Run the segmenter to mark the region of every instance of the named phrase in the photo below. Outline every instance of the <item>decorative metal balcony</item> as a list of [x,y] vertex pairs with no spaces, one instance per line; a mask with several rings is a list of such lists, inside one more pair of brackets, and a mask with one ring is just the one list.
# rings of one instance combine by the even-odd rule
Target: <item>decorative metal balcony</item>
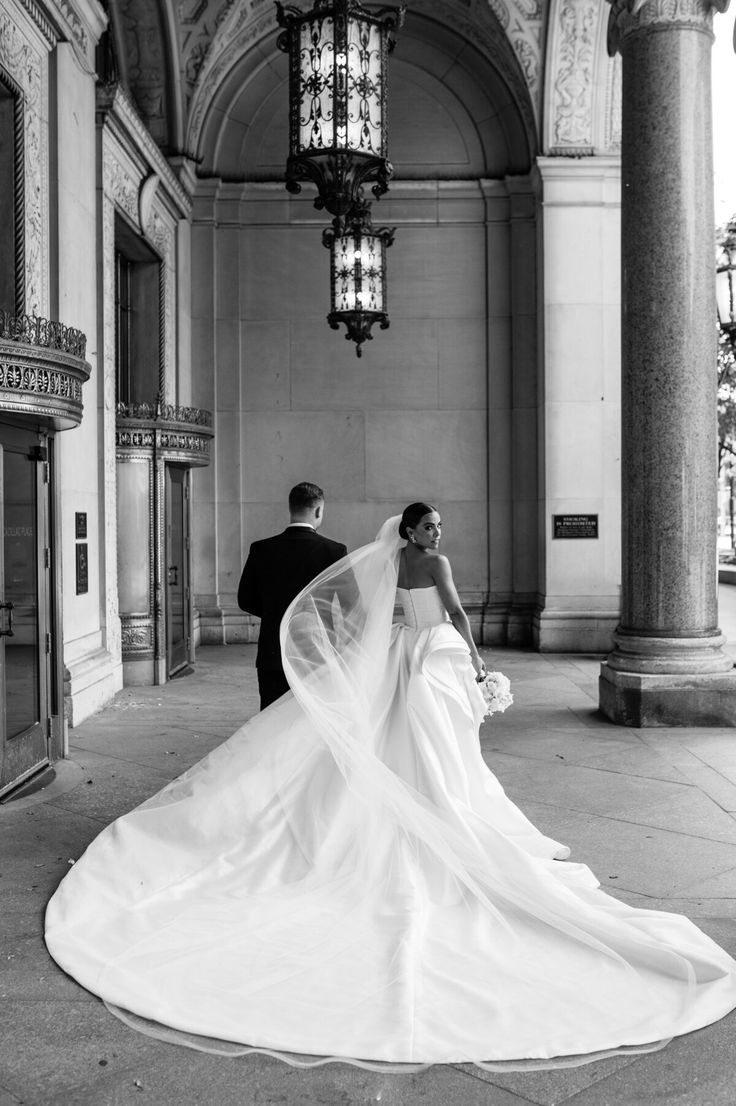
[[83,409],[82,386],[89,378],[91,369],[85,360],[86,350],[86,337],[81,331],[37,316],[12,314],[0,310],[0,411],[32,416],[59,430],[72,428],[81,422]]
[[214,435],[212,413],[198,408],[157,403],[124,404],[118,403],[116,411],[116,447],[119,452],[155,454],[158,459],[191,466],[205,466],[209,464],[211,442]]

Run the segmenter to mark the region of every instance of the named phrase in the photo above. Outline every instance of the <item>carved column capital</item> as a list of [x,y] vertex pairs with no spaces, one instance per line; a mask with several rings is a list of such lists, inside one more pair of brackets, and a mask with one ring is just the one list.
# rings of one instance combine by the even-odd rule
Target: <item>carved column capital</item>
[[683,28],[712,35],[713,11],[724,12],[728,7],[730,0],[609,0],[611,7],[608,30],[608,51],[611,56],[622,49],[624,42],[632,36],[655,31]]

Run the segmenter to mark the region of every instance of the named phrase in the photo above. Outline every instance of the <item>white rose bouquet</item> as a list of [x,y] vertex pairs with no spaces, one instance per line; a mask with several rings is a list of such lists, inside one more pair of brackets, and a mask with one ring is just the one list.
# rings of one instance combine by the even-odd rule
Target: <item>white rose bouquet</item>
[[485,717],[497,712],[504,712],[513,702],[510,683],[507,677],[499,672],[484,671],[477,681],[486,704]]

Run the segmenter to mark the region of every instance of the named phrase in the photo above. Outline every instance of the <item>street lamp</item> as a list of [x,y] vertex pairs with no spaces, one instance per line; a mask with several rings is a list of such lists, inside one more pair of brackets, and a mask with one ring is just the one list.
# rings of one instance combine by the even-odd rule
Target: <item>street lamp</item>
[[387,157],[387,58],[404,17],[405,6],[368,10],[357,0],[315,0],[313,9],[306,13],[276,1],[278,24],[284,28],[276,44],[289,55],[290,149],[286,171],[286,188],[296,194],[305,180],[313,181],[319,191],[314,206],[328,211],[342,223],[361,198],[363,184],[373,182],[373,192],[377,199],[387,190],[393,168]]
[[386,311],[386,250],[393,242],[395,228],[373,228],[370,213],[370,205],[364,200],[356,208],[347,225],[342,226],[337,218],[333,221],[333,227],[323,230],[323,243],[330,251],[331,312],[327,317],[328,324],[337,331],[341,322],[346,326],[346,339],[356,341],[356,356],[362,356],[361,344],[372,339],[371,328],[376,322],[385,330],[390,324]]
[[730,235],[723,240],[717,259],[716,280],[716,298],[719,324],[721,328],[728,336],[732,344],[736,343],[736,239]]

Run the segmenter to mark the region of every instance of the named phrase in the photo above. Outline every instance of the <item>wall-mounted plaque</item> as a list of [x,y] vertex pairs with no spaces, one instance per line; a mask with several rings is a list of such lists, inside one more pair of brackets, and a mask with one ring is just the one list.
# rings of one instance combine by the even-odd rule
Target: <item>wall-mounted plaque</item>
[[76,595],[88,593],[88,544],[85,542],[76,544]]
[[598,539],[598,514],[571,514],[569,515],[553,515],[553,539]]
[[87,538],[87,512],[75,512],[75,538],[78,540]]

